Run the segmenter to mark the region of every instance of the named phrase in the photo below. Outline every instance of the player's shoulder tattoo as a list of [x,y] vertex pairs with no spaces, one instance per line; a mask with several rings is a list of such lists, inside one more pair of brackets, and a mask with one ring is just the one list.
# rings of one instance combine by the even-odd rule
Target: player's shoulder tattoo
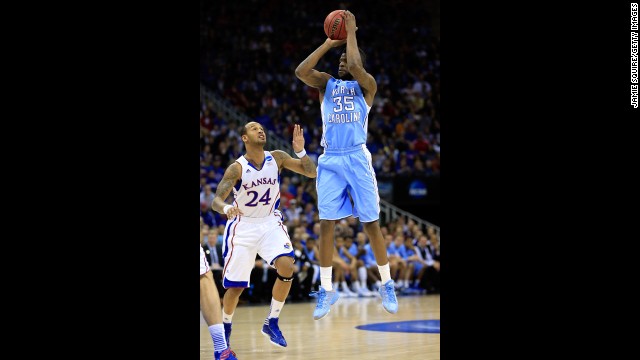
[[225,172],[223,179],[233,180],[237,180],[241,178],[241,174],[242,166],[237,162],[232,163],[234,164],[229,165],[229,166]]
[[275,158],[278,165],[280,169],[281,167],[282,169],[282,165],[285,160],[289,158],[291,158],[291,156],[285,152],[281,150],[273,150],[272,152],[271,150],[271,155]]
[[239,163],[235,162],[225,169],[226,170],[220,182],[217,187],[216,193],[216,197],[226,198],[235,184],[241,179],[241,171],[242,167]]

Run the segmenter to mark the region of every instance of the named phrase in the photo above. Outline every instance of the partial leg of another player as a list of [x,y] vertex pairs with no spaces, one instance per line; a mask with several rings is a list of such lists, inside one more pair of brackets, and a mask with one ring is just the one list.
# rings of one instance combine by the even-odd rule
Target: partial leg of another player
[[235,354],[229,348],[225,338],[225,334],[220,311],[221,307],[220,298],[211,271],[207,271],[206,273],[200,276],[200,302],[203,316],[208,326],[214,346],[214,359],[238,360]]

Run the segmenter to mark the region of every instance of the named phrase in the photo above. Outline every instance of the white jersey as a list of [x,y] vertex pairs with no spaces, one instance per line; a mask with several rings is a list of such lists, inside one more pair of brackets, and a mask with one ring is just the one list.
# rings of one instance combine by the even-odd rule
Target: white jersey
[[276,161],[269,151],[264,151],[265,157],[264,161],[260,170],[256,169],[243,155],[236,160],[242,167],[241,174],[242,172],[241,182],[237,184],[233,187],[234,199],[234,205],[238,207],[242,212],[244,217],[257,218],[266,217],[272,214],[278,209],[280,201],[280,182],[278,166]]

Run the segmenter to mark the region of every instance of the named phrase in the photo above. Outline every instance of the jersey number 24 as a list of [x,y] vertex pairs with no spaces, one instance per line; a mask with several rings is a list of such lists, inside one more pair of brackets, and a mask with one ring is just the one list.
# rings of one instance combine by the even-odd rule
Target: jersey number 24
[[256,201],[259,195],[258,192],[254,191],[249,191],[248,190],[247,195],[251,195],[254,197],[244,206],[254,207],[258,205],[258,201],[264,203],[264,205],[268,205],[271,200],[270,195],[270,189],[267,189],[266,193],[258,200]]

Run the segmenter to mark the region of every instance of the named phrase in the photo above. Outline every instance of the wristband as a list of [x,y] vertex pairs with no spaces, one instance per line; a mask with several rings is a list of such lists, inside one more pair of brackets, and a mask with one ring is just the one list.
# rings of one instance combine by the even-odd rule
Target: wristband
[[232,208],[234,207],[231,205],[226,205],[225,207],[224,205],[223,212],[226,216],[227,215],[227,211]]
[[294,151],[297,157],[300,158],[304,157],[306,154],[306,150],[304,148],[299,152],[295,152],[295,149]]

